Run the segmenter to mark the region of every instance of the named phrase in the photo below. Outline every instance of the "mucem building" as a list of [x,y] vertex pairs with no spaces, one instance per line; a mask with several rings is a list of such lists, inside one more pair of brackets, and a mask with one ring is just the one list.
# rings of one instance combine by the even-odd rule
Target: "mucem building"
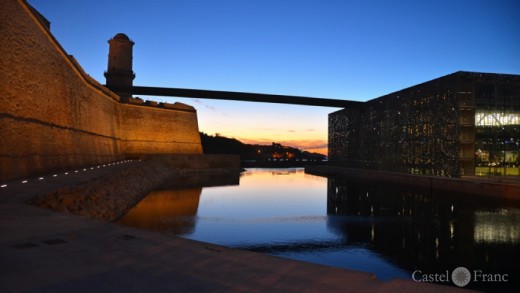
[[520,75],[516,75],[464,72],[457,72],[359,104],[357,107],[345,109],[329,114],[329,161],[332,165],[418,174],[457,177],[467,175],[519,175],[520,125]]

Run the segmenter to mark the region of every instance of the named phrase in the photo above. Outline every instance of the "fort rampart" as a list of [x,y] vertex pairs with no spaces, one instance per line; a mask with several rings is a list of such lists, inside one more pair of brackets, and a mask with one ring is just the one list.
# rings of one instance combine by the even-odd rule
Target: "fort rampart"
[[68,55],[52,35],[44,20],[23,0],[3,0],[0,12],[0,164],[0,182],[22,178],[84,166],[119,160],[125,157],[147,154],[202,153],[195,108],[181,104],[168,105],[151,103],[141,105],[120,103],[118,96],[101,85],[85,73],[73,57]]

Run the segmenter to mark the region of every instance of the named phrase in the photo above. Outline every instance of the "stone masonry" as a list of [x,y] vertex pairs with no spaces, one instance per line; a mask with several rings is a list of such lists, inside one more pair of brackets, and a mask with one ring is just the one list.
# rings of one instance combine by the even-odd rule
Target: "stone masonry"
[[6,181],[119,160],[129,156],[138,156],[149,154],[202,153],[196,111],[193,107],[177,103],[173,105],[152,103],[134,104],[120,102],[120,97],[103,86],[86,74],[72,56],[68,55],[50,32],[48,22],[23,0],[3,0],[0,12],[0,164],[0,183]]

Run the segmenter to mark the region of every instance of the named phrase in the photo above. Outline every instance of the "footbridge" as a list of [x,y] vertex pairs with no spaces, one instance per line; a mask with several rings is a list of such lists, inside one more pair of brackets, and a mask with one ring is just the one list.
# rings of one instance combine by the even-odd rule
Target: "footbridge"
[[[363,102],[347,100],[321,98],[311,97],[267,94],[239,92],[224,91],[206,90],[195,89],[175,88],[156,87],[136,86],[132,86],[131,93],[133,95],[156,96],[163,96],[183,98],[214,99],[253,102],[274,103],[325,107],[346,108],[359,107]],[[117,89],[110,88],[113,90],[117,91]]]

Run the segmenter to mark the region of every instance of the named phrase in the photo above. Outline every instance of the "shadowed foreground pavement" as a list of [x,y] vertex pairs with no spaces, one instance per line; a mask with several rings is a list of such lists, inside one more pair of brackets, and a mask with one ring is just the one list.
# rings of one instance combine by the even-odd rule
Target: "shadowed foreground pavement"
[[120,291],[168,291],[172,292],[231,291],[325,292],[372,291],[384,292],[395,291],[423,292],[454,291],[461,292],[458,288],[415,282],[408,280],[379,281],[371,274],[307,263],[251,252],[243,251],[175,237],[64,213],[60,213],[23,204],[31,197],[51,191],[59,187],[76,184],[129,166],[138,167],[139,162],[128,162],[112,166],[54,177],[48,176],[41,180],[33,179],[26,183],[10,183],[0,191],[0,292],[36,291],[40,292],[69,291],[107,292]]

